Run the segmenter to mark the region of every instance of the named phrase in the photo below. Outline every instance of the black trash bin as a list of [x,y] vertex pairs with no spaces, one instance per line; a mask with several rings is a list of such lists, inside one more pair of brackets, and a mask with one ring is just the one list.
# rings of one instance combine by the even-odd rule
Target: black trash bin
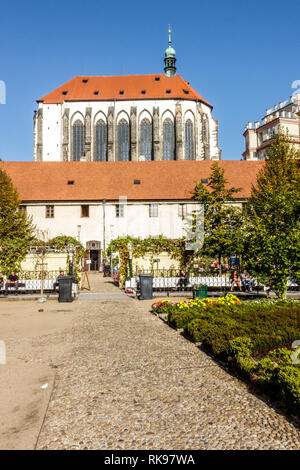
[[59,292],[58,301],[61,302],[71,302],[73,301],[72,292],[72,284],[74,281],[74,276],[63,276],[58,279],[58,286]]
[[152,299],[153,297],[153,275],[144,274],[140,274],[139,276],[140,280],[140,297],[139,295],[140,300],[145,300]]

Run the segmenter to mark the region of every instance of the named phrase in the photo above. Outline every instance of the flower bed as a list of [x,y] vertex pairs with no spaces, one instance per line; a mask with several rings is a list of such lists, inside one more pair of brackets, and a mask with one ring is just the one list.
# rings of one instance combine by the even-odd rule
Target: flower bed
[[293,341],[300,340],[300,302],[292,300],[271,300],[240,302],[234,295],[230,294],[217,300],[205,299],[201,300],[197,299],[181,302],[162,301],[151,306],[154,312],[167,314],[168,323],[172,326],[178,328],[183,328],[185,335],[195,342],[201,342],[204,349],[219,359],[228,361],[232,370],[265,391],[272,397],[280,400],[284,407],[300,416],[300,367],[293,362],[291,347]]

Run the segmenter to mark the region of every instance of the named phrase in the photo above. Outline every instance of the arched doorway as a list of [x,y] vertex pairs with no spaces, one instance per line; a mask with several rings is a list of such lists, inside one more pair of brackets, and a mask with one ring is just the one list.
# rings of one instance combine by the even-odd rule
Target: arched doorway
[[100,270],[101,262],[101,242],[99,241],[91,240],[93,241],[88,241],[86,244],[87,253],[87,257],[85,262],[87,266],[87,270],[92,271],[98,271]]

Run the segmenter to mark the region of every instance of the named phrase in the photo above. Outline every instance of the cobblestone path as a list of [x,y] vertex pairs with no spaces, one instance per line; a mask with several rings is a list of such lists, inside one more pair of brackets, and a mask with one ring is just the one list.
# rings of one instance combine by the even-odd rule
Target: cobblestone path
[[246,386],[231,376],[209,357],[149,312],[150,303],[130,299],[115,301],[78,301],[75,308],[81,311],[76,317],[72,330],[72,350],[59,360],[55,386],[37,445],[38,449],[223,449],[298,449],[300,442],[299,429],[265,402],[248,392]]

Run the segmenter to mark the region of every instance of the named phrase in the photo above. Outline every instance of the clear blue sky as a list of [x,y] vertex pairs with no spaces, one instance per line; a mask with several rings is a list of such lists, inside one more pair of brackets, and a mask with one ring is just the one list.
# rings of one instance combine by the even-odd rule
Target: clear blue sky
[[71,1],[27,1],[2,2],[0,18],[0,80],[5,81],[7,89],[6,105],[0,104],[0,157],[4,160],[33,160],[32,118],[37,99],[76,75],[150,74],[163,72],[163,56],[168,40],[168,24],[171,22],[173,45],[176,50],[178,73],[186,80],[207,100],[214,105],[214,116],[219,122],[219,139],[223,159],[240,159],[244,148],[243,128],[247,121],[261,119],[266,109],[292,95],[291,83],[300,79],[300,39],[299,28],[300,0],[230,0],[150,1],[110,2],[101,0]]

